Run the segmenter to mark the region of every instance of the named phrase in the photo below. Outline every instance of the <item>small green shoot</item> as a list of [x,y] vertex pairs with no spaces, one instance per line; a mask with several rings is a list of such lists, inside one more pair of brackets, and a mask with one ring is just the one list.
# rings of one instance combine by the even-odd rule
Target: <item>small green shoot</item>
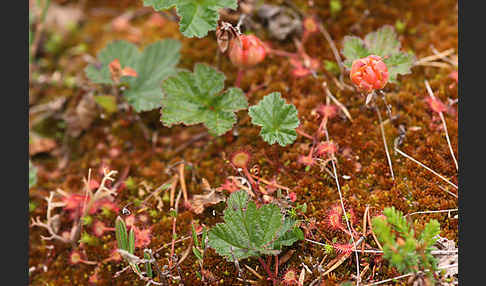
[[37,182],[37,168],[33,165],[31,161],[29,159],[29,189],[34,186]]
[[412,227],[407,221],[401,212],[392,207],[384,209],[385,218],[381,217],[375,217],[372,221],[373,228],[380,242],[383,246],[384,258],[388,260],[392,266],[397,268],[401,273],[416,272],[426,270],[433,270],[428,272],[429,276],[433,274],[433,271],[437,270],[437,262],[436,258],[432,256],[431,252],[440,232],[440,226],[437,220],[430,220],[425,226],[421,234],[417,235]]

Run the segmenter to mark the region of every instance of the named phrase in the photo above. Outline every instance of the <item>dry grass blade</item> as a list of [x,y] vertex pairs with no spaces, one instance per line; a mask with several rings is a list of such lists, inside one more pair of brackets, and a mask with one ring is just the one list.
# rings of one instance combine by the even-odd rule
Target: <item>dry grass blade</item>
[[415,163],[419,165],[432,173],[440,178],[444,181],[451,185],[455,188],[458,189],[458,186],[454,184],[448,180],[443,176],[438,173],[425,165],[397,148],[394,150],[403,156],[409,159]]
[[[337,169],[334,160],[331,160],[332,165],[335,179],[340,199],[340,203],[344,214],[346,214],[347,213],[344,206],[342,193],[337,173]],[[344,216],[346,222],[347,228],[349,232],[354,249],[355,250],[357,249],[357,245],[352,234],[352,230],[350,225],[349,220],[347,215]],[[356,285],[359,285],[360,279],[359,260],[359,256],[357,252],[355,252],[356,263],[357,279]],[[328,131],[329,130],[325,129],[326,140],[329,142],[330,140],[329,136]]]
[[375,109],[378,116],[380,128],[381,133],[384,146],[387,158],[388,164],[390,169],[392,180],[395,180],[392,164],[391,158],[389,152],[385,135],[382,118],[379,110],[376,104],[374,105]]
[[[458,163],[454,153],[452,147],[450,140],[446,123],[443,113],[444,112],[439,112],[439,115],[443,124],[444,131],[446,136],[446,139],[448,144],[449,150],[453,159],[455,164],[456,170],[458,170]],[[430,97],[433,99],[435,99],[435,97],[431,88],[427,80],[425,80],[425,85]]]
[[324,83],[322,84],[326,92],[326,94],[343,112],[350,121],[353,121],[352,117],[347,108],[339,101],[334,97],[327,86],[327,84],[326,82],[322,82]]

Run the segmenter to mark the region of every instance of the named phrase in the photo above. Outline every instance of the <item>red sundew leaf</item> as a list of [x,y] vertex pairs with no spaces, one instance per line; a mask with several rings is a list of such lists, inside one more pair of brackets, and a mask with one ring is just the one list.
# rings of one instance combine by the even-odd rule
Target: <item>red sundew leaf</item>
[[336,143],[332,142],[322,142],[318,144],[316,148],[316,154],[320,156],[332,155],[333,154],[337,152],[338,148]]
[[439,113],[444,112],[447,110],[447,106],[438,99],[434,97],[434,98],[429,96],[429,97],[426,98],[426,101],[430,108],[435,112]]
[[325,104],[320,104],[316,109],[316,110],[322,117],[326,117],[329,119],[330,119],[336,116],[338,111],[338,107],[335,105],[329,104],[323,105]]
[[336,252],[340,254],[347,254],[352,252],[353,250],[353,245],[351,244],[334,244],[332,245]]

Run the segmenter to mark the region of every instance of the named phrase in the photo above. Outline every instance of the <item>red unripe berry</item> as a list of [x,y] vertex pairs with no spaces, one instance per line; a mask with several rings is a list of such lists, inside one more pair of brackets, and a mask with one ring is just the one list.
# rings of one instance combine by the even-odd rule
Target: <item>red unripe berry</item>
[[364,92],[369,93],[377,89],[382,89],[386,84],[388,80],[389,76],[388,70],[386,65],[380,57],[375,55],[371,55],[364,58],[358,59],[353,62],[350,74],[350,78],[360,91]]
[[240,35],[238,41],[238,38],[233,38],[230,43],[229,57],[232,63],[236,66],[246,68],[251,67],[263,61],[266,55],[266,49],[264,44],[260,39],[253,35]]

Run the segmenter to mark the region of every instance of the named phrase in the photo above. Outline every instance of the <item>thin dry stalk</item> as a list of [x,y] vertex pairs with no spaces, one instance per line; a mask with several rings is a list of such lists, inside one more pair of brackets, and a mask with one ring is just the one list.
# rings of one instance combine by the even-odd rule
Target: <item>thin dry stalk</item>
[[409,159],[413,162],[419,165],[432,173],[441,179],[454,187],[454,188],[458,189],[458,186],[454,184],[438,173],[425,165],[397,148],[394,150],[403,156]]
[[243,265],[253,274],[258,278],[261,280],[264,280],[264,277],[257,273],[256,270],[255,270],[249,266],[245,264]]
[[408,214],[405,215],[405,217],[407,216],[411,216],[417,214],[424,214],[441,213],[448,213],[450,216],[450,213],[454,211],[458,211],[458,209],[456,208],[454,209],[439,210],[431,211],[423,211],[415,212]]
[[[369,205],[367,205],[363,216],[363,233],[366,237],[367,233],[367,215],[369,211]],[[364,247],[365,247],[363,243],[362,248],[362,254],[364,251]]]
[[384,146],[387,158],[388,164],[390,169],[392,180],[395,180],[392,164],[391,158],[389,152],[385,135],[382,119],[378,106],[375,104],[374,106],[377,114],[378,116],[380,129]]
[[[342,194],[336,167],[336,166],[333,159],[331,161],[333,168],[334,176],[336,183],[340,199],[341,206],[344,214],[346,214],[347,213],[344,206]],[[352,230],[350,225],[349,220],[347,215],[345,215],[346,224],[349,232],[354,249],[355,250],[357,249],[357,245],[352,234]],[[360,279],[359,260],[359,256],[357,252],[355,252],[357,277],[356,285],[359,285]],[[326,139],[329,143],[330,140],[327,128],[325,129]]]
[[340,108],[350,121],[353,121],[352,117],[347,108],[339,101],[333,96],[328,87],[326,82],[322,82],[324,83],[322,84],[325,90],[327,96]]
[[188,201],[188,197],[186,185],[184,174],[185,163],[181,163],[178,167],[179,175],[180,182],[183,194],[184,200],[185,205]]
[[176,199],[175,208],[175,214],[173,217],[172,230],[172,234],[171,251],[169,259],[169,269],[172,269],[173,260],[174,256],[175,246],[176,230],[176,226],[178,209],[178,205],[181,195],[182,191],[179,191],[179,192]]
[[342,60],[334,42],[331,36],[322,23],[318,22],[318,28],[319,30],[323,35],[327,41],[335,58],[340,70],[340,81],[343,85],[343,76],[345,72],[345,69]]
[[[446,136],[446,139],[448,144],[449,150],[453,159],[455,164],[456,170],[458,170],[458,163],[454,153],[452,147],[450,140],[446,123],[443,113],[444,112],[439,112],[439,115],[443,124],[443,128]],[[425,80],[425,85],[430,97],[433,99],[435,99],[435,97],[431,88],[427,80]]]
[[443,59],[450,55],[454,53],[454,49],[450,48],[452,49],[449,49],[439,53],[434,52],[435,54],[430,56],[424,57],[420,59],[415,62],[415,65],[419,65],[423,63],[430,62],[432,62],[439,59]]
[[179,181],[178,179],[178,175],[176,174],[175,174],[172,179],[172,183],[170,189],[170,207],[172,208],[174,207],[175,193],[177,185]]
[[[379,242],[373,230],[372,223],[368,224],[370,225],[370,230],[375,241],[380,250],[383,250],[383,248]],[[370,214],[368,211],[367,218],[368,216],[368,221],[372,222],[371,221]]]

